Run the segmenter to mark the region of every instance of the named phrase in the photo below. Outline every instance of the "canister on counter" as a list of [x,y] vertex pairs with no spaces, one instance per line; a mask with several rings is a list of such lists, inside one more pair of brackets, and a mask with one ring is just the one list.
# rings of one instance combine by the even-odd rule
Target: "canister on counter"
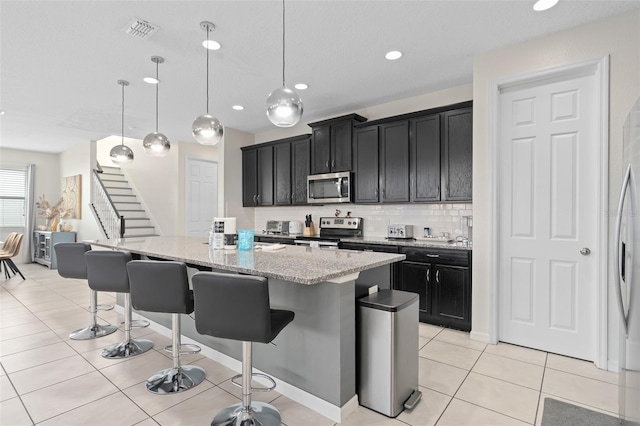
[[213,227],[213,248],[216,249],[235,250],[237,247],[236,217],[230,218],[223,218],[215,217]]

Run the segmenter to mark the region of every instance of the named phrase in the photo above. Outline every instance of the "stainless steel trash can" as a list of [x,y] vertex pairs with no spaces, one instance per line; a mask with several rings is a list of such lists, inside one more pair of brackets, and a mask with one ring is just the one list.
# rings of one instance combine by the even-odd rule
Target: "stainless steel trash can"
[[357,320],[358,388],[359,404],[390,417],[395,417],[401,413],[405,407],[410,408],[420,399],[421,394],[418,388],[418,294],[395,290],[383,290],[368,296],[358,299]]

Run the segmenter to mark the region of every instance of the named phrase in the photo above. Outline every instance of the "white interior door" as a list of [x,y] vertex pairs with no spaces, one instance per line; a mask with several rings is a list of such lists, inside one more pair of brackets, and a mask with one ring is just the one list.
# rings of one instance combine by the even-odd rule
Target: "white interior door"
[[600,207],[597,188],[599,184],[598,169],[599,137],[597,122],[599,108],[595,75],[583,73],[510,88],[500,93],[499,230],[499,283],[500,301],[499,340],[584,359],[595,360],[596,303],[599,256],[606,255],[597,251],[597,212]]
[[217,162],[191,158],[186,158],[185,163],[185,234],[189,236],[196,236],[207,237],[213,221],[213,217],[217,214],[218,208],[218,182],[217,178],[218,166]]

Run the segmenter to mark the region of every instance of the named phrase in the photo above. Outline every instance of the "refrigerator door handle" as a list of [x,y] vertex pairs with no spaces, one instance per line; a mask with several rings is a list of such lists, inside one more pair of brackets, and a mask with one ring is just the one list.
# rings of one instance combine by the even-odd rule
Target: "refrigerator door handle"
[[614,235],[615,240],[614,242],[615,276],[618,304],[624,327],[626,333],[628,333],[628,319],[625,314],[621,284],[622,279],[621,272],[621,262],[625,260],[620,258],[621,231],[622,219],[622,213],[625,199],[631,176],[631,164],[629,164],[626,170],[622,185],[618,206]]

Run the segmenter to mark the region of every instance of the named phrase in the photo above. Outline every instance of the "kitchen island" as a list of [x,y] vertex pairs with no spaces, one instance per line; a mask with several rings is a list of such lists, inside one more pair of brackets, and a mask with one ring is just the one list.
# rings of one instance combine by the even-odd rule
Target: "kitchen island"
[[[294,246],[287,246],[277,251],[270,251],[257,247],[254,251],[212,250],[204,238],[178,237],[144,237],[88,241],[94,246],[128,251],[143,258],[174,260],[181,261],[196,269],[256,275],[268,278],[271,304],[273,308],[293,310],[296,314],[294,321],[282,331],[272,344],[253,344],[255,368],[274,377],[278,384],[278,391],[338,422],[357,404],[356,387],[355,281],[362,271],[385,267],[404,259],[404,255]],[[193,318],[183,315],[182,334],[221,355],[215,359],[225,361],[225,357],[241,360],[241,343],[197,334]],[[165,327],[170,327],[170,315],[145,312],[139,314]],[[239,370],[239,362],[234,368]]]

